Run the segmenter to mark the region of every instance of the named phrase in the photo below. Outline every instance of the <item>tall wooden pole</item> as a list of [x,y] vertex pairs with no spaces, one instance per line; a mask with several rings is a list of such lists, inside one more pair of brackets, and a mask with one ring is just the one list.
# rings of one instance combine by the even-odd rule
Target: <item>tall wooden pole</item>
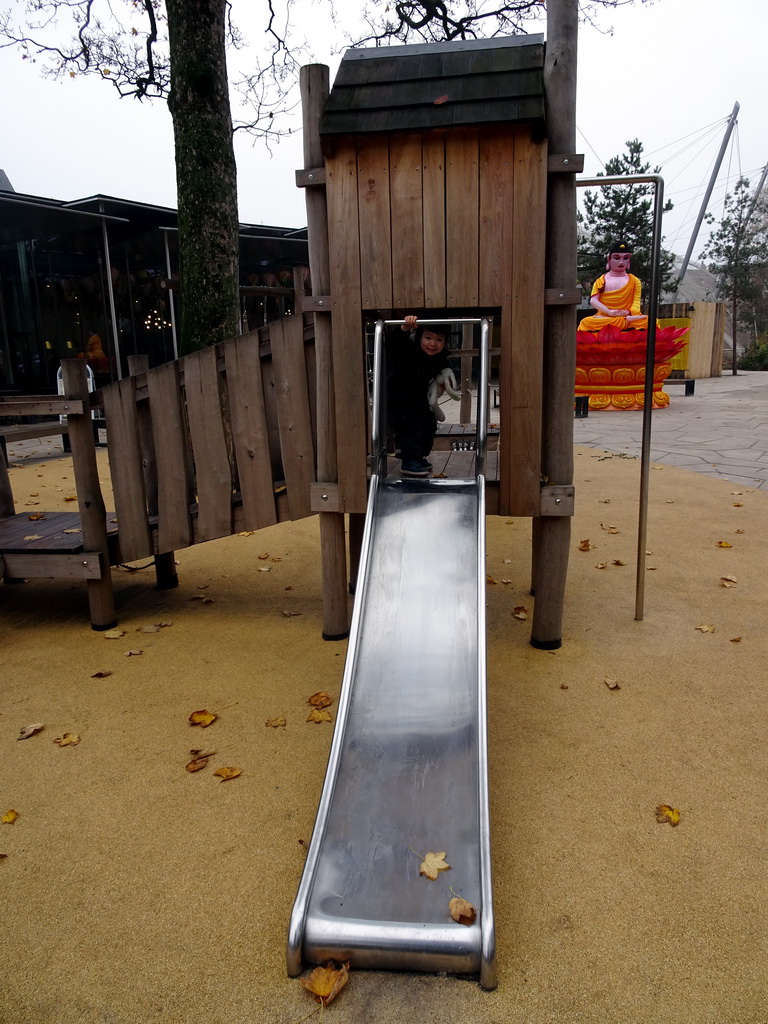
[[[550,484],[571,484],[573,480],[573,409],[576,355],[576,305],[554,305],[547,308],[545,318],[542,472]],[[574,154],[576,146],[576,71],[578,20],[578,0],[549,0],[547,7],[547,42],[544,74],[550,155]],[[557,649],[562,644],[562,622],[571,533],[570,516],[546,516],[534,520],[533,583],[536,596],[531,639],[531,645],[543,649]],[[577,279],[576,189],[574,173],[556,173],[549,176],[547,205],[546,288],[563,291],[572,289]]]
[[[343,513],[321,512],[319,516],[323,587],[323,637],[329,640],[346,638],[349,630],[345,530]],[[338,481],[331,314],[330,310],[314,313],[317,392],[317,476],[320,483],[330,484]],[[324,165],[319,129],[321,117],[329,94],[329,68],[324,65],[310,65],[301,68],[300,80],[303,114],[303,138],[305,171],[319,171]],[[330,266],[327,221],[327,205],[323,174],[321,183],[307,186],[305,190],[307,214],[309,259],[313,295],[327,297],[330,293]]]

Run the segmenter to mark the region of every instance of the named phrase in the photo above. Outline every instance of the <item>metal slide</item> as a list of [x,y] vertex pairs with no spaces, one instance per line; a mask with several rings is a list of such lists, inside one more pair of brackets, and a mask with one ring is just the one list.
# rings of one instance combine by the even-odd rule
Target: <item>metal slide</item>
[[[392,969],[478,975],[483,988],[495,988],[495,941],[490,863],[486,727],[484,452],[487,415],[488,321],[459,321],[481,323],[482,338],[475,475],[466,479],[385,479],[382,384],[383,321],[376,324],[373,412],[374,464],[348,652],[329,764],[308,855],[290,923],[287,954],[288,974],[300,974],[304,964],[349,959],[353,968]],[[445,851],[449,868],[432,881],[418,872],[427,851]],[[451,920],[448,903],[454,894],[469,900],[478,912],[469,926]]]

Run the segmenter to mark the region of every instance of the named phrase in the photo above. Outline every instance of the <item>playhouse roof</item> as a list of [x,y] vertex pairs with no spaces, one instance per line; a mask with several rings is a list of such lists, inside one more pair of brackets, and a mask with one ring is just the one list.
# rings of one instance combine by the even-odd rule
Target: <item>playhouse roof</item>
[[495,122],[524,121],[543,121],[545,116],[543,74],[544,44],[542,35],[520,36],[346,50],[326,106],[321,125],[321,135],[349,134],[411,130]]

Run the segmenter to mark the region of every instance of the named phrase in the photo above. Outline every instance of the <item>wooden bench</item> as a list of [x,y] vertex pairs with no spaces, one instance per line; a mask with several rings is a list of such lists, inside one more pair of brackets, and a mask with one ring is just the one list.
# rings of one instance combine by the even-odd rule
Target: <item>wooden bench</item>
[[8,461],[7,444],[22,440],[44,438],[49,436],[60,435],[64,446],[64,439],[68,434],[68,423],[62,423],[58,420],[48,420],[35,423],[0,424],[0,449],[7,463]]
[[695,392],[695,379],[677,378],[666,378],[663,382],[663,386],[672,385],[684,385],[685,389],[684,396],[693,396]]
[[[85,579],[87,585],[92,627],[108,629],[117,621],[110,567],[147,558],[154,560],[158,587],[177,586],[174,551],[197,543],[310,515],[310,488],[316,477],[313,427],[314,349],[311,328],[301,316],[290,316],[249,334],[148,371],[145,356],[128,359],[132,375],[89,395],[83,361],[67,360],[64,364],[64,398],[0,398],[0,415],[66,415],[79,512],[44,512],[32,522],[26,513],[16,513],[5,458],[0,455],[0,573],[7,584],[27,578]],[[91,412],[102,408],[109,444],[109,466],[116,512],[107,514],[99,481]]]

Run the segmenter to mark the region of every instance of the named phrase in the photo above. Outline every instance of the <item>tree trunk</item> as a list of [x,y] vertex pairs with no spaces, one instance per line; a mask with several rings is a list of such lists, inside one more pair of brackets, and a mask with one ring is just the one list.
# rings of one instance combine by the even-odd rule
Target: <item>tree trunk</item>
[[174,129],[178,201],[178,234],[182,305],[181,352],[185,354],[239,334],[239,254],[236,169],[226,67],[225,34],[225,0],[166,0],[171,62],[171,89],[168,101]]

